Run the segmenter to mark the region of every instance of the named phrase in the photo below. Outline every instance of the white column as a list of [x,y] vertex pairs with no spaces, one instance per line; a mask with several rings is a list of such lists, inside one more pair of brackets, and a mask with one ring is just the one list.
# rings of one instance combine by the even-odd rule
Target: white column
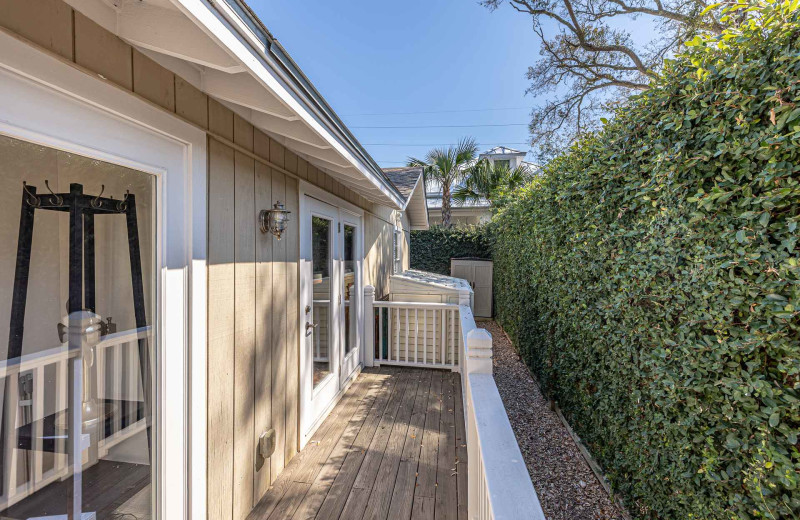
[[458,301],[459,305],[466,305],[470,307],[470,309],[474,311],[473,306],[473,290],[462,289],[458,291],[459,300]]
[[492,345],[492,336],[486,329],[478,328],[468,331],[466,350],[467,354],[466,367],[467,374],[476,373],[492,374],[492,358],[493,354]]
[[375,288],[371,285],[366,285],[364,288],[364,351],[364,362],[365,366],[370,367],[374,366],[374,352],[375,348],[374,333],[375,318],[374,314]]

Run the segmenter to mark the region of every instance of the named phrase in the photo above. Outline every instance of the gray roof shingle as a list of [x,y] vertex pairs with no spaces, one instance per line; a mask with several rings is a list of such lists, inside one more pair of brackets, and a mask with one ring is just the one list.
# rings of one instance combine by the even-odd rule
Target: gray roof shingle
[[408,201],[420,177],[423,173],[423,167],[403,167],[401,168],[384,168],[383,171],[385,174],[403,196]]

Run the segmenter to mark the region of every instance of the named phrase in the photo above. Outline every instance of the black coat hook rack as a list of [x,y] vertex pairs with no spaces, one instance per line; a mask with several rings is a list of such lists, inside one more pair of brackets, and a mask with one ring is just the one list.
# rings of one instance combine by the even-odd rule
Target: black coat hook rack
[[[85,310],[95,312],[95,243],[94,222],[96,216],[111,215],[125,215],[126,219],[135,320],[137,329],[144,330],[147,325],[135,196],[128,191],[122,200],[102,197],[104,185],[97,196],[83,194],[83,184],[71,183],[69,193],[54,193],[45,180],[49,194],[38,194],[36,187],[23,182],[22,201],[14,285],[13,290],[7,360],[11,361],[22,356],[25,311],[29,278],[35,210],[69,212],[69,279],[68,314]],[[152,455],[151,442],[151,375],[150,358],[146,337],[139,337],[138,348],[141,381],[144,397],[144,411],[147,424],[148,449]]]

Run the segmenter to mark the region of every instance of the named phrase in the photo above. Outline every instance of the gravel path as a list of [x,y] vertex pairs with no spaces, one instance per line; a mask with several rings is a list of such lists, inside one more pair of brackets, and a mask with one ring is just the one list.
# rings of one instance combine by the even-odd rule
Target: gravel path
[[552,411],[500,326],[493,321],[479,323],[493,335],[494,377],[543,509],[548,520],[585,520],[608,519],[620,520],[624,518],[618,506],[613,502],[598,481],[556,413]]

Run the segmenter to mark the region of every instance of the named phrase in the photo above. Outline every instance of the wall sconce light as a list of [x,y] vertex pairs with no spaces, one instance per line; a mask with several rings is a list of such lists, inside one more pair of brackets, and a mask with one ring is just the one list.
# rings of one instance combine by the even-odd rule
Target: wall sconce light
[[286,210],[284,205],[278,200],[271,210],[261,210],[259,217],[260,226],[262,233],[270,232],[280,241],[282,234],[286,229],[289,219],[289,215],[291,212]]

